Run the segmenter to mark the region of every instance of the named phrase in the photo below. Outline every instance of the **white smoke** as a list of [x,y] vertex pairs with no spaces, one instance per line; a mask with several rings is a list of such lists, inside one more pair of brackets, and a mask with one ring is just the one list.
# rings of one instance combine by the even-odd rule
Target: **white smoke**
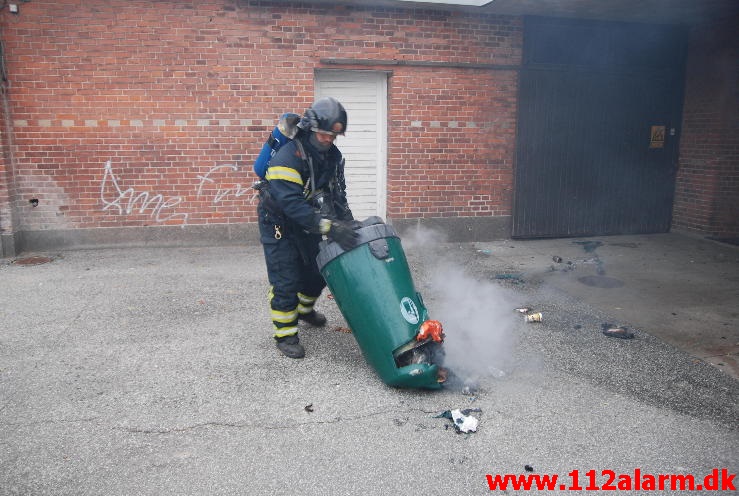
[[464,381],[473,382],[485,377],[500,377],[509,372],[512,366],[515,341],[515,330],[520,324],[521,314],[515,311],[517,297],[513,292],[486,278],[484,274],[471,274],[465,269],[462,258],[457,254],[462,252],[462,247],[444,242],[444,236],[437,232],[420,226],[403,234],[403,245],[408,255],[419,256],[425,273],[426,287],[424,297],[431,318],[442,323],[446,337],[444,343],[446,358],[443,365]]
[[445,265],[436,269],[431,280],[433,291],[436,296],[433,310],[435,319],[442,322],[446,337],[444,346],[446,357],[444,365],[457,375],[467,381],[473,381],[481,377],[492,376],[498,377],[510,369],[515,335],[513,331],[519,324],[520,315],[515,312],[513,300],[505,289],[494,283],[474,278],[455,265]]

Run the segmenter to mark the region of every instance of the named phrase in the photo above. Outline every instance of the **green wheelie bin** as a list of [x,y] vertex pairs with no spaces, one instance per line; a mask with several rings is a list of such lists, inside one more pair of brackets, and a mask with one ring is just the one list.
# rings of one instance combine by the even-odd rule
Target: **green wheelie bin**
[[379,217],[369,217],[356,229],[359,245],[346,252],[336,243],[323,240],[317,259],[318,266],[342,314],[350,327],[365,358],[387,385],[398,387],[439,389],[446,378],[446,370],[441,366],[443,333],[439,321],[429,320],[427,310],[420,295],[415,289],[406,257],[399,238],[392,227],[383,223]]

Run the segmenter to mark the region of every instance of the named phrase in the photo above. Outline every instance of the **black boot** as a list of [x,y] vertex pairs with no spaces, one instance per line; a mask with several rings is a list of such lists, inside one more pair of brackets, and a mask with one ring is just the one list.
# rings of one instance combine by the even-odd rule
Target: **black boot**
[[303,321],[315,327],[321,327],[325,325],[327,321],[326,317],[321,313],[313,310],[309,313],[305,314],[299,314],[298,319]]
[[298,334],[293,335],[282,337],[275,337],[277,348],[287,357],[296,359],[305,357],[305,349],[299,342]]

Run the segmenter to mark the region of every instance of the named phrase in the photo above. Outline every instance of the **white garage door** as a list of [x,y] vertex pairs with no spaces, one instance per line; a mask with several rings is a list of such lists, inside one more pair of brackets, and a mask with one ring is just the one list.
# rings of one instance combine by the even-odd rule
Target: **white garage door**
[[386,170],[387,164],[386,105],[387,74],[383,72],[365,71],[340,71],[331,70],[316,72],[316,98],[331,96],[340,101],[347,111],[348,117],[347,131],[345,136],[338,137],[336,142],[346,161],[345,171],[349,204],[356,219],[361,220],[369,216],[377,215],[385,219],[386,207]]

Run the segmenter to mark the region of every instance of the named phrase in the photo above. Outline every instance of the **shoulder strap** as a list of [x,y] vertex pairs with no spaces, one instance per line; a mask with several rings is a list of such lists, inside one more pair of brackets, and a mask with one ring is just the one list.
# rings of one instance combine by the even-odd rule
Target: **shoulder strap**
[[305,185],[304,190],[305,196],[307,200],[313,197],[314,191],[315,178],[313,166],[311,157],[306,153],[304,148],[300,140],[295,140],[295,143],[301,158],[303,160],[307,163],[309,170],[310,176],[309,183]]

